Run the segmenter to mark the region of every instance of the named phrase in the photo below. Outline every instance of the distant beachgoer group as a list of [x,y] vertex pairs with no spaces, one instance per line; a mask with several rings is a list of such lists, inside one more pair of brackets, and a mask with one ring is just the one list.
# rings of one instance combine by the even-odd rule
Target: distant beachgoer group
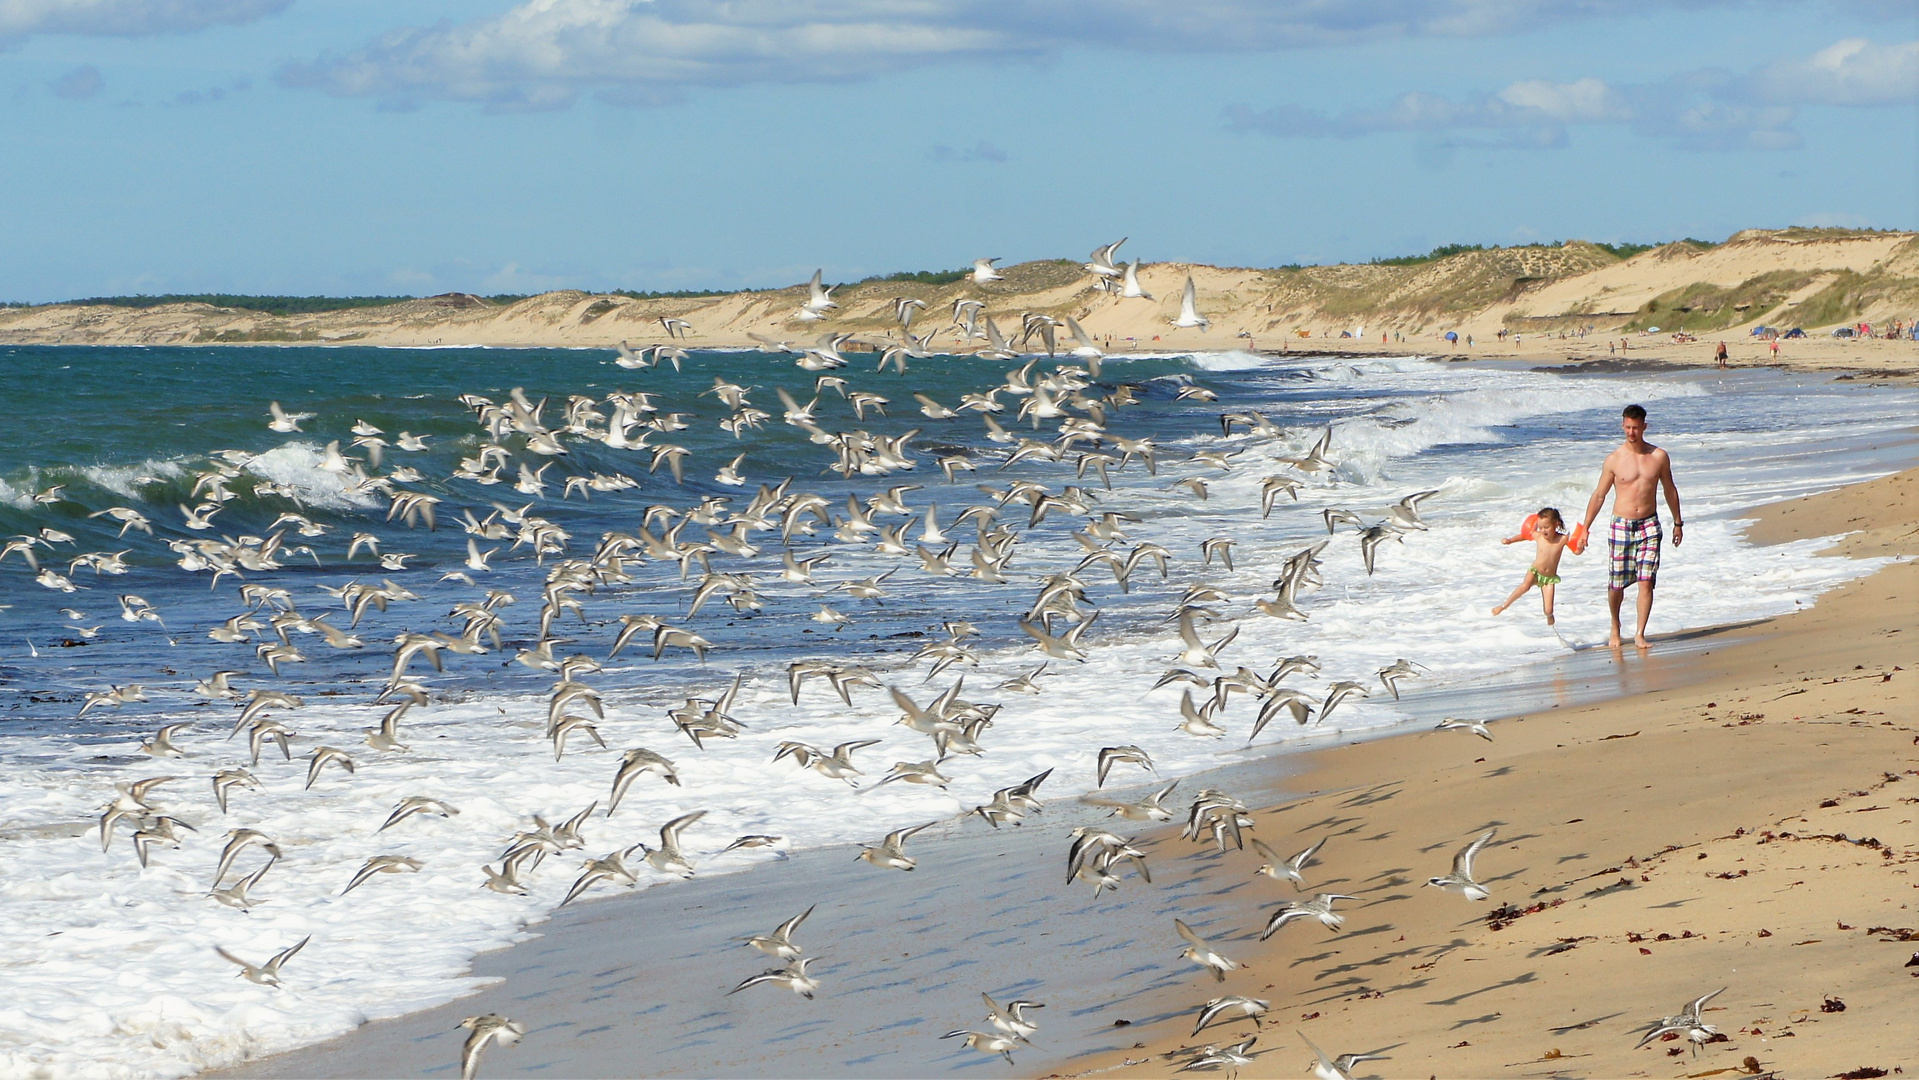
[[1608,600],[1611,622],[1608,645],[1616,649],[1622,645],[1621,611],[1627,589],[1636,589],[1635,645],[1644,650],[1664,537],[1656,505],[1662,490],[1672,515],[1672,543],[1677,548],[1684,539],[1680,500],[1667,451],[1645,441],[1648,414],[1636,403],[1623,409],[1621,423],[1625,441],[1607,456],[1582,522],[1568,533],[1561,511],[1547,506],[1529,518],[1518,534],[1504,540],[1505,545],[1530,540],[1535,543],[1535,557],[1517,589],[1491,613],[1498,616],[1534,587],[1540,588],[1544,615],[1549,626],[1555,624],[1554,607],[1560,560],[1569,548],[1575,555],[1583,552],[1590,527],[1602,509],[1609,491],[1613,497],[1613,516],[1608,532]]

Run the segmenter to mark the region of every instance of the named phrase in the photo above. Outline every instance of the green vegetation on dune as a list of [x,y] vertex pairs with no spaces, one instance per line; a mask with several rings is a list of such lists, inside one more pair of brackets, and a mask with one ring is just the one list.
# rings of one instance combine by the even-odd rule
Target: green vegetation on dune
[[[682,289],[684,290],[653,291],[613,290],[603,295],[609,295],[641,300],[710,298],[762,291],[768,290],[741,289]],[[490,297],[494,301],[504,301],[506,297]],[[526,298],[522,296],[511,298],[516,300]]]
[[1614,257],[1593,245],[1574,242],[1495,248],[1452,245],[1438,259],[1377,263],[1361,266],[1309,268],[1288,276],[1277,306],[1303,311],[1316,310],[1331,316],[1363,318],[1372,313],[1414,314],[1421,319],[1445,318],[1479,311],[1494,303],[1510,301],[1542,283],[1614,264]]
[[77,299],[63,302],[75,306],[106,306],[130,308],[149,308],[174,304],[197,303],[226,308],[254,311],[281,316],[389,306],[417,299],[411,296],[360,296],[354,297],[249,295],[237,294],[173,294],[151,295],[140,294],[131,296],[112,296]]
[[913,283],[939,286],[959,281],[969,276],[973,271],[969,268],[964,270],[938,271],[907,271],[871,276],[860,280],[857,284],[886,283]]
[[1919,308],[1919,279],[1896,276],[1868,276],[1848,270],[1838,272],[1822,289],[1780,314],[1780,323],[1811,328],[1851,323],[1876,304],[1887,301],[1907,310]]
[[1622,261],[1661,245],[1657,244],[1621,243],[1610,243],[1594,242],[1593,246],[1606,251]]
[[1819,274],[1793,271],[1777,271],[1754,277],[1732,287],[1696,283],[1662,293],[1641,307],[1623,329],[1645,330],[1655,326],[1672,331],[1712,332],[1758,319],[1775,309],[1791,295],[1816,281]]
[[1370,259],[1369,265],[1384,266],[1412,266],[1437,261],[1454,255],[1489,250],[1482,245],[1474,244],[1448,244],[1433,248],[1428,254],[1377,258]]
[[[1586,246],[1603,251],[1622,261],[1644,252],[1677,243],[1707,249],[1717,246],[1716,242],[1687,238],[1682,240],[1656,243],[1610,243],[1570,240],[1562,242],[1547,242],[1509,247],[1454,243],[1440,246],[1423,255],[1372,258],[1367,265],[1400,267],[1421,265],[1442,260],[1452,256],[1483,251],[1493,252],[1530,249],[1545,249]],[[1300,268],[1295,264],[1277,269],[1295,269]]]
[[1830,283],[1792,308],[1789,313],[1793,325],[1817,327],[1849,322],[1865,307],[1868,299],[1864,294],[1869,283],[1864,276],[1852,271],[1845,271],[1836,275]]

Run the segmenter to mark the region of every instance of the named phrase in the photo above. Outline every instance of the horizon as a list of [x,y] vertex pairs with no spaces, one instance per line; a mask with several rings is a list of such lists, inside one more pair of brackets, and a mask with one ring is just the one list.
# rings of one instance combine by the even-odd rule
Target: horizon
[[819,268],[847,283],[906,267],[964,266],[982,256],[1071,258],[1123,234],[1146,261],[1269,266],[1363,263],[1453,244],[1515,246],[1558,235],[1629,244],[1660,237],[1724,237],[1751,224],[1919,229],[1919,10],[1881,0],[1581,5],[1552,0],[1418,0],[1386,10],[1197,0],[1172,17],[1145,0],[1087,8],[1078,0],[1033,7],[959,0],[891,9],[836,0],[795,9],[691,0],[384,0],[98,0],[46,2],[0,11],[0,63],[13,168],[0,177],[1,218],[21,255],[0,268],[0,294],[16,304],[143,294],[310,296],[533,295],[558,288],[660,292],[779,288]]

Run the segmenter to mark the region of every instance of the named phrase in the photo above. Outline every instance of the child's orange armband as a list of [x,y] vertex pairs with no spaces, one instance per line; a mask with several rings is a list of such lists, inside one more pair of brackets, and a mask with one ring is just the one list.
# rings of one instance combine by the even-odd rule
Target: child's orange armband
[[1588,530],[1586,525],[1582,524],[1573,528],[1568,541],[1568,546],[1575,555],[1582,554],[1588,543]]
[[1535,529],[1539,516],[1536,512],[1527,516],[1522,524],[1519,534],[1521,539],[1530,540],[1534,538]]

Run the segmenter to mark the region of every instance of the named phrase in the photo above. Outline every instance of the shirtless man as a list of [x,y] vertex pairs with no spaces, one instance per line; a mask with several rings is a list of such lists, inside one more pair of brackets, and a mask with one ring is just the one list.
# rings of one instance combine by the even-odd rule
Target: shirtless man
[[1644,440],[1647,425],[1645,408],[1635,404],[1624,408],[1621,424],[1625,442],[1607,456],[1583,521],[1588,530],[1601,510],[1609,490],[1614,494],[1613,517],[1608,536],[1610,563],[1608,598],[1612,622],[1608,645],[1616,649],[1621,645],[1620,611],[1626,588],[1637,582],[1637,624],[1635,646],[1646,649],[1645,634],[1652,605],[1662,541],[1661,523],[1657,515],[1657,491],[1662,488],[1673,518],[1673,545],[1679,546],[1684,535],[1679,496],[1667,452]]

